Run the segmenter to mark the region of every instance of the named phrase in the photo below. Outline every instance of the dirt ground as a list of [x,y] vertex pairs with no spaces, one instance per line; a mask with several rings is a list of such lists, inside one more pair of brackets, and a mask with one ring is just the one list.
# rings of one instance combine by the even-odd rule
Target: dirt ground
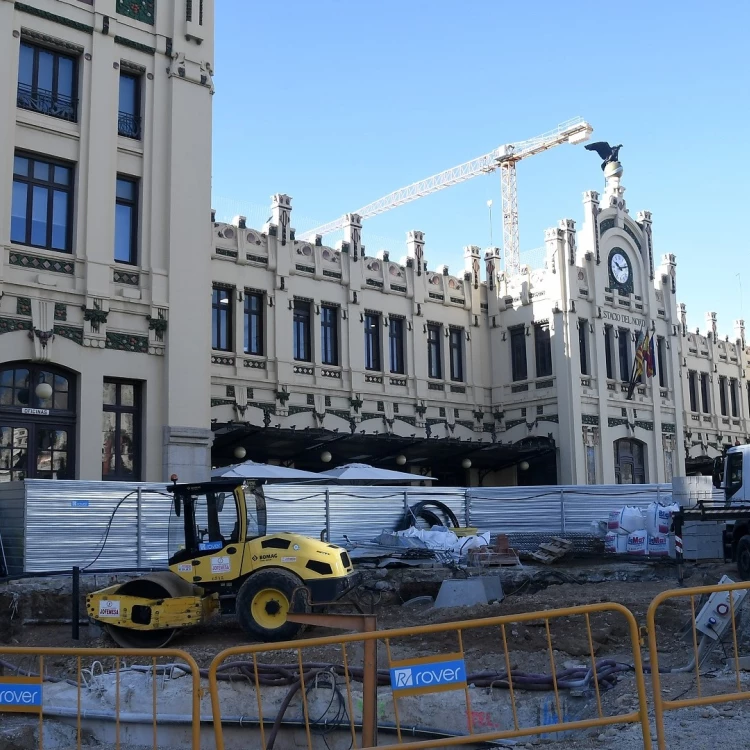
[[[388,668],[388,658],[401,659],[463,652],[469,675],[489,670],[505,671],[507,665],[523,673],[551,674],[575,665],[590,665],[593,657],[632,666],[634,660],[628,624],[619,612],[609,611],[590,615],[590,637],[585,616],[507,623],[503,629],[496,624],[462,628],[460,638],[456,629],[382,640],[378,653],[379,667]],[[532,578],[505,588],[508,594],[500,604],[435,610],[430,604],[401,603],[397,594],[376,607],[379,629],[394,629],[512,615],[594,603],[616,602],[631,610],[639,625],[645,625],[648,606],[657,593],[677,587],[674,568],[659,570],[635,580],[609,580],[581,583],[580,572],[561,567],[560,583],[539,588]],[[666,719],[669,749],[714,750],[717,732],[728,747],[750,747],[750,703],[743,701],[669,712]],[[661,668],[685,665],[693,653],[692,633],[684,628],[690,621],[690,600],[682,597],[661,606],[656,628]],[[224,618],[179,634],[169,645],[189,652],[204,669],[222,649],[248,643],[234,618]],[[109,637],[94,627],[81,627],[81,641],[72,641],[69,625],[25,625],[7,645],[111,647]],[[638,724],[582,731],[552,744],[556,747],[596,748],[615,747],[627,750],[644,747]],[[736,691],[737,684],[733,666],[725,667],[726,657],[734,658],[732,639],[717,646],[701,666],[701,695]],[[600,694],[603,715],[621,714],[637,708],[636,686],[632,671],[619,673],[615,687]],[[343,663],[344,656],[352,667],[362,663],[362,644],[351,643],[345,655],[339,645],[320,646],[312,644],[301,653],[305,662]],[[665,698],[688,698],[698,695],[695,674],[669,674],[662,677],[662,693]],[[715,584],[724,573],[737,578],[732,566],[703,565],[690,568],[687,585]],[[263,663],[294,664],[298,658],[296,652],[263,649],[257,658]],[[75,669],[74,661],[55,657],[48,661],[48,668],[61,675]],[[738,654],[750,655],[750,628],[738,638]],[[337,634],[334,630],[319,628],[305,630],[304,639]],[[529,747],[552,742],[551,738],[517,740],[515,747]],[[578,702],[596,708],[596,695],[591,691]],[[750,673],[741,673],[741,689],[750,691]],[[508,690],[497,689],[498,700],[508,700]],[[639,650],[648,667],[648,648]]]

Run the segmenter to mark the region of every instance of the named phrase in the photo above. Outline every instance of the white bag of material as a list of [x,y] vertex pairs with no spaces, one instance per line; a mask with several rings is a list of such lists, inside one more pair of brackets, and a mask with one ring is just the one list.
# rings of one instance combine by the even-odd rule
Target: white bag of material
[[605,552],[610,553],[617,553],[617,539],[619,535],[614,532],[609,532],[606,536],[604,542],[604,546]]
[[646,510],[646,520],[645,527],[649,535],[654,537],[662,535],[668,534],[670,530],[672,521],[672,515],[676,508],[674,505],[663,505],[655,502],[650,504]]
[[608,531],[612,531],[616,532],[619,530],[620,518],[621,510],[616,510],[610,512],[608,520]]
[[639,529],[627,535],[627,544],[626,549],[628,554],[646,555],[648,547],[647,542],[647,533],[645,529]]
[[649,534],[648,541],[648,556],[668,556],[669,552],[668,545],[668,536],[664,535],[657,535],[653,536]]
[[619,554],[623,554],[627,553],[627,548],[628,536],[623,534],[617,534],[616,543],[616,552]]
[[620,512],[619,521],[619,533],[624,534],[630,534],[636,531],[643,530],[645,526],[645,522],[642,511],[637,506],[624,506]]

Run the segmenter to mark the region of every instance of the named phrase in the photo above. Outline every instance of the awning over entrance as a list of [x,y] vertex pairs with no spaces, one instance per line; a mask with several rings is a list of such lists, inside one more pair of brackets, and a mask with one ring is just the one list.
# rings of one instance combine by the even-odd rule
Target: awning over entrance
[[[364,463],[379,467],[405,470],[415,466],[423,476],[430,475],[441,479],[441,485],[451,478],[450,484],[465,484],[465,459],[471,460],[471,468],[478,470],[480,479],[489,472],[501,471],[525,462],[523,474],[529,475],[524,484],[533,484],[534,467],[551,464],[554,468],[555,444],[553,439],[546,437],[529,437],[515,443],[483,442],[479,439],[407,437],[383,434],[340,433],[311,428],[300,430],[231,423],[214,425],[213,466],[221,466],[236,463],[235,449],[244,448],[248,457],[255,461],[293,463],[296,468],[311,471],[322,471],[347,463]],[[402,466],[396,463],[397,456],[404,456],[407,462]],[[332,462],[323,462],[324,453],[331,453]],[[555,483],[556,479],[550,482],[547,470],[545,483]]]

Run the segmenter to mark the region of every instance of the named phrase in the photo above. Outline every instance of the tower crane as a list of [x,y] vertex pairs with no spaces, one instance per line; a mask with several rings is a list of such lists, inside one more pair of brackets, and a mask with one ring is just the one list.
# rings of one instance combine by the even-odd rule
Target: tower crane
[[[505,269],[510,275],[520,272],[516,169],[516,164],[521,160],[565,143],[577,144],[588,140],[594,129],[586,121],[579,117],[562,123],[552,130],[528,140],[502,145],[487,154],[397,190],[353,212],[363,219],[367,219],[425,196],[468,180],[478,175],[492,172],[499,168],[501,175],[501,190],[503,221],[503,246],[505,254]],[[347,224],[346,216],[308,231],[301,235],[302,239],[312,240],[316,234],[323,236],[340,229]]]

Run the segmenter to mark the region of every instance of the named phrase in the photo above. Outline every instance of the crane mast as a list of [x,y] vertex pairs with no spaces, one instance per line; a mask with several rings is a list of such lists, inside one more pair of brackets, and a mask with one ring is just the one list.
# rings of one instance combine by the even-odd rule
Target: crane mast
[[[551,131],[524,141],[503,145],[482,156],[397,190],[353,212],[364,220],[436,192],[471,179],[476,176],[500,169],[503,222],[503,247],[505,255],[505,269],[510,275],[520,271],[516,168],[519,161],[565,143],[577,144],[587,140],[594,129],[581,118],[574,118],[559,125]],[[301,239],[311,240],[317,235],[324,236],[345,227],[346,218],[342,217],[301,234]]]

